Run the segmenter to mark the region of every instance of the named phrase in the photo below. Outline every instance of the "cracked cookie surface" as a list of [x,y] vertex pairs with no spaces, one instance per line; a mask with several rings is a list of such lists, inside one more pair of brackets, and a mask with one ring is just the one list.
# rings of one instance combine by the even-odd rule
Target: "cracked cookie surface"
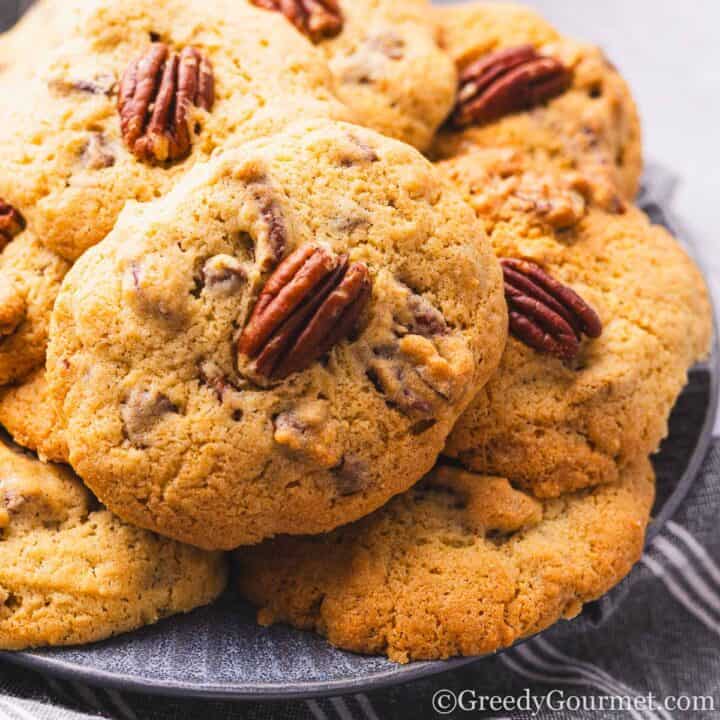
[[[0,195],[26,215],[29,227],[46,246],[72,261],[108,233],[127,200],[149,201],[163,194],[197,162],[207,160],[217,149],[274,132],[290,121],[310,117],[351,118],[349,112],[333,93],[333,79],[323,54],[277,15],[234,0],[207,0],[199,13],[195,4],[184,0],[68,0],[63,16],[68,18],[66,40],[45,59],[41,58],[31,80],[0,111]],[[162,43],[173,53],[196,51],[208,60],[214,79],[214,102],[210,108],[182,103],[182,127],[173,127],[174,134],[183,133],[182,149],[188,156],[164,163],[166,154],[157,151],[158,163],[137,158],[124,143],[117,103],[121,81],[131,63]]]
[[0,443],[0,648],[10,650],[42,646],[72,645],[97,641],[159,621],[166,616],[189,611],[214,600],[226,586],[225,560],[220,554],[206,553],[129,526],[101,507],[69,469],[45,464]]
[[[251,143],[197,168],[169,195],[153,204],[128,206],[111,234],[77,262],[67,277],[54,310],[47,376],[68,441],[71,463],[103,502],[128,521],[203,547],[235,548],[280,533],[319,533],[366,514],[413,484],[432,467],[456,419],[496,367],[506,340],[507,320],[500,267],[471,210],[415,149],[365,129],[342,123],[316,122],[297,124],[280,135]],[[344,272],[370,291],[358,308],[351,285],[340,280]],[[291,362],[279,376],[268,370],[277,352]]]
[[652,225],[641,211],[629,205],[623,213],[609,213],[591,200],[594,194],[589,179],[575,173],[559,173],[551,167],[542,168],[525,156],[506,150],[477,150],[438,165],[481,218],[498,257],[531,261],[580,294],[598,313],[603,325],[601,337],[582,339],[578,355],[566,361],[535,350],[511,336],[498,371],[478,395],[454,429],[445,452],[476,471],[506,476],[541,496],[553,496],[571,490],[617,480],[620,465],[656,451],[666,433],[669,414],[687,380],[688,368],[708,354],[712,333],[711,309],[705,283],[695,264],[665,229]]
[[525,111],[509,112],[489,122],[468,125],[461,129],[446,128],[439,133],[432,152],[439,159],[451,157],[475,148],[507,147],[527,152],[543,163],[551,162],[561,169],[577,170],[592,179],[597,202],[610,209],[636,196],[642,170],[641,129],[637,110],[631,93],[625,81],[599,48],[565,38],[533,11],[520,5],[487,3],[471,3],[465,6],[437,9],[434,14],[441,26],[441,43],[455,61],[461,73],[475,62],[495,52],[530,46],[544,56],[560,61],[571,74],[570,86],[556,96]]
[[396,661],[443,659],[458,655],[473,656],[492,652],[548,627],[561,618],[575,617],[585,603],[598,598],[624,577],[640,557],[654,494],[654,476],[648,460],[642,460],[625,469],[616,483],[543,501],[514,488],[506,479],[472,474],[453,467],[437,467],[425,480],[372,515],[325,536],[301,538],[284,537],[236,552],[239,592],[259,607],[258,620],[265,625],[281,622],[323,634],[333,645],[356,652],[387,655]]

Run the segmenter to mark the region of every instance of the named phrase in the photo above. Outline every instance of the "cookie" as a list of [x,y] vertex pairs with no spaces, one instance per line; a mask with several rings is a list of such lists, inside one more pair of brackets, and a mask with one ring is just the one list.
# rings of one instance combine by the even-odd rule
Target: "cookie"
[[163,194],[190,168],[223,147],[274,132],[289,121],[309,117],[349,117],[349,111],[333,96],[333,80],[323,53],[299,35],[281,16],[235,0],[207,0],[200,11],[191,0],[69,0],[67,12],[75,19],[67,39],[15,100],[0,111],[0,197],[19,209],[38,238],[60,255],[72,261],[108,233],[126,201],[149,201]]
[[497,366],[505,342],[507,321],[500,269],[470,208],[438,176],[430,163],[411,147],[353,125],[320,121],[296,125],[281,135],[251,143],[193,171],[170,195],[151,205],[127,207],[112,233],[72,267],[55,305],[48,359],[48,380],[66,430],[71,464],[106,505],[130,522],[206,548],[232,548],[280,533],[319,533],[366,514],[417,481],[433,464],[459,414]]
[[449,123],[437,139],[433,152],[437,158],[449,158],[472,148],[505,147],[521,150],[535,156],[538,161],[555,163],[559,168],[578,170],[592,179],[598,202],[611,209],[636,195],[642,170],[642,151],[640,122],[632,95],[625,81],[599,48],[562,37],[553,27],[531,10],[522,6],[487,3],[473,3],[436,10],[442,29],[442,43],[458,65],[461,79],[457,105]]
[[70,264],[42,245],[31,232],[26,230],[10,241],[0,253],[0,385],[19,380],[44,363],[50,314],[62,280]]
[[[543,498],[618,479],[618,467],[655,451],[667,433],[667,418],[687,379],[688,368],[708,354],[712,332],[711,310],[705,283],[694,263],[664,228],[653,226],[641,211],[628,205],[623,213],[609,212],[593,201],[593,185],[577,173],[559,173],[551,167],[542,169],[526,157],[507,150],[474,151],[438,165],[482,219],[497,256],[511,260],[506,266],[512,331],[500,368],[456,425],[445,452],[475,471],[505,476]],[[547,313],[553,301],[537,291],[538,281],[556,297],[565,309],[580,308],[576,297],[554,290],[537,270],[517,261],[528,261],[581,298],[600,318],[602,335],[580,325],[564,337],[561,324]],[[530,297],[539,298],[544,314],[528,304]],[[541,331],[538,351],[530,321]]]
[[17,650],[31,647],[69,645],[92,642],[147,625],[174,614],[186,612],[212,601],[222,592],[227,578],[223,556],[202,552],[124,524],[99,505],[70,470],[45,464],[0,444],[0,634],[0,649]]
[[[411,144],[423,151],[428,149],[435,132],[453,107],[457,78],[455,67],[447,55],[438,47],[435,27],[430,18],[430,3],[426,0],[378,0],[371,3],[366,0],[332,0],[324,3],[315,3],[309,17],[297,13],[294,6],[308,3],[284,3],[290,22],[294,22],[300,32],[324,52],[336,82],[336,93],[351,110],[355,122]],[[275,8],[282,4],[273,0],[250,0],[257,5]]]
[[42,460],[67,463],[68,457],[67,444],[60,429],[55,407],[48,393],[44,367],[40,367],[32,373],[20,383],[0,388],[0,423],[8,432],[17,444],[36,452]]
[[35,67],[62,43],[65,34],[71,26],[72,15],[66,11],[66,0],[36,0],[14,27],[0,35],[0,77],[4,82],[8,75],[22,79],[32,76]]
[[281,622],[320,633],[339,648],[362,653],[385,654],[397,662],[489,654],[579,613],[583,604],[599,597],[621,580],[640,557],[654,494],[654,478],[650,463],[643,459],[625,469],[617,483],[542,501],[512,486],[506,479],[472,474],[457,468],[438,467],[421,483],[369,517],[322,537],[293,538],[284,537],[236,552],[239,591],[259,607],[258,620],[264,625]]

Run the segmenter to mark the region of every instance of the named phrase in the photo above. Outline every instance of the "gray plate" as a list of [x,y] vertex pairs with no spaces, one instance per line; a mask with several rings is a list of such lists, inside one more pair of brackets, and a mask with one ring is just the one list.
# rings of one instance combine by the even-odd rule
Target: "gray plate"
[[[254,610],[229,593],[215,605],[134,633],[90,646],[9,654],[1,653],[3,659],[49,674],[107,687],[183,697],[268,700],[347,694],[406,682],[453,669],[475,659],[396,665],[382,658],[360,656],[335,649],[319,637],[286,627],[260,628],[254,622]],[[655,461],[658,478],[658,495],[647,541],[652,540],[675,511],[692,486],[711,439],[717,407],[720,358],[716,341],[710,362],[695,368],[670,420],[670,433]],[[682,237],[682,231],[657,204],[648,201],[643,205],[655,222],[665,224]]]

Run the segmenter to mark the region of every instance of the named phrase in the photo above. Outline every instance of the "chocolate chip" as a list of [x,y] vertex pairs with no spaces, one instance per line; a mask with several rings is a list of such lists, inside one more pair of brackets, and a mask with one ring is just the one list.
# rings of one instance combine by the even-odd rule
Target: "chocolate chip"
[[287,243],[287,232],[281,208],[272,190],[265,180],[259,179],[249,185],[259,213],[266,227],[266,235],[265,240],[268,252],[265,262],[270,266],[277,264],[284,256]]
[[137,447],[144,447],[148,436],[167,414],[178,414],[178,407],[165,395],[155,390],[133,389],[125,401],[121,406],[120,413],[126,438]]
[[102,169],[112,167],[115,163],[116,157],[105,135],[100,132],[93,132],[88,135],[88,139],[81,156],[82,165],[86,168],[92,170]]
[[408,327],[409,333],[420,335],[424,337],[431,337],[448,333],[448,326],[442,313],[433,306],[422,296],[415,294],[411,294],[408,299],[408,307],[412,317]]
[[332,470],[336,483],[338,494],[343,497],[347,497],[360,493],[368,484],[369,479],[368,467],[365,462],[356,458],[349,456],[345,456],[339,466]]
[[226,296],[237,293],[243,286],[247,278],[247,274],[242,263],[230,255],[221,254],[210,258],[203,267],[201,274],[203,284],[208,291],[214,294]]

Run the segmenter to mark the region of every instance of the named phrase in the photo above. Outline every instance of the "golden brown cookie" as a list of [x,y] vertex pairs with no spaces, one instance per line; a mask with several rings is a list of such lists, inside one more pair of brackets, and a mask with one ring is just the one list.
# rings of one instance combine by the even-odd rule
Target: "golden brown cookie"
[[47,58],[62,42],[66,33],[72,26],[72,11],[68,12],[70,3],[66,0],[36,0],[14,27],[0,35],[0,77],[4,83],[12,76],[22,80],[32,76],[37,66]]
[[195,2],[183,0],[68,0],[66,11],[73,20],[65,42],[44,62],[40,62],[34,77],[0,111],[0,197],[16,206],[45,246],[72,261],[108,233],[127,200],[149,201],[163,194],[197,162],[207,160],[217,149],[276,131],[291,120],[307,117],[351,117],[333,93],[333,80],[322,52],[304,39],[281,17],[237,0],[206,0],[200,13]]
[[355,125],[321,121],[298,123],[281,134],[228,151],[190,173],[169,195],[153,204],[128,206],[110,235],[78,261],[68,275],[54,308],[47,376],[68,440],[71,464],[104,503],[128,521],[206,548],[232,548],[280,533],[318,533],[363,516],[415,483],[433,464],[457,418],[497,366],[506,339],[507,319],[500,268],[472,211],[414,148]]
[[578,170],[592,180],[597,202],[611,209],[636,195],[642,170],[641,130],[637,110],[628,86],[600,49],[565,38],[532,10],[517,4],[471,3],[438,9],[436,15],[442,27],[441,42],[457,64],[461,77],[460,88],[455,111],[447,127],[438,135],[433,152],[437,158],[448,158],[477,147],[508,147],[529,153],[542,163],[552,162],[560,168]]
[[398,662],[487,654],[544,629],[560,619],[576,616],[584,604],[602,595],[623,578],[640,557],[654,494],[654,476],[648,460],[639,460],[626,468],[616,483],[542,502],[515,488],[505,479],[472,474],[455,468],[439,467],[424,481],[372,515],[323,537],[282,538],[236,552],[239,591],[259,607],[258,620],[264,625],[283,622],[322,634],[337,647],[362,653],[383,654]]
[[45,461],[61,462],[68,463],[68,449],[55,410],[55,406],[48,393],[44,367],[40,367],[19,383],[0,388],[0,425],[4,426],[17,444],[34,451]]
[[335,78],[337,96],[350,108],[354,121],[391,137],[410,143],[422,151],[427,150],[437,129],[448,115],[454,102],[457,79],[455,67],[449,57],[438,47],[435,27],[430,20],[429,0],[374,0],[339,0],[342,27],[338,35],[320,41],[317,46],[325,52],[331,72]]
[[[712,331],[711,311],[705,283],[694,263],[664,228],[653,226],[642,212],[630,205],[621,213],[611,213],[594,203],[591,183],[576,173],[558,173],[509,150],[475,150],[438,166],[461,192],[483,222],[498,257],[531,262],[586,301],[602,322],[602,336],[580,323],[563,338],[562,325],[529,304],[529,297],[539,298],[546,311],[552,303],[526,285],[538,274],[523,265],[505,270],[512,275],[509,299],[511,326],[515,325],[500,368],[456,425],[445,452],[476,471],[508,477],[542,498],[618,479],[618,467],[655,451],[667,432],[667,418],[687,379],[687,370],[708,352]],[[540,329],[540,348],[552,352],[538,352],[529,334],[528,318]],[[560,302],[566,310],[579,306],[569,295]]]
[[20,380],[44,363],[50,314],[62,280],[70,264],[42,245],[30,231],[26,230],[10,241],[0,253],[0,385]]
[[205,553],[124,524],[100,506],[69,469],[45,464],[0,444],[0,648],[14,650],[40,646],[68,645],[92,642],[148,625],[168,616],[189,611],[214,600],[226,585],[225,559],[219,554]]

